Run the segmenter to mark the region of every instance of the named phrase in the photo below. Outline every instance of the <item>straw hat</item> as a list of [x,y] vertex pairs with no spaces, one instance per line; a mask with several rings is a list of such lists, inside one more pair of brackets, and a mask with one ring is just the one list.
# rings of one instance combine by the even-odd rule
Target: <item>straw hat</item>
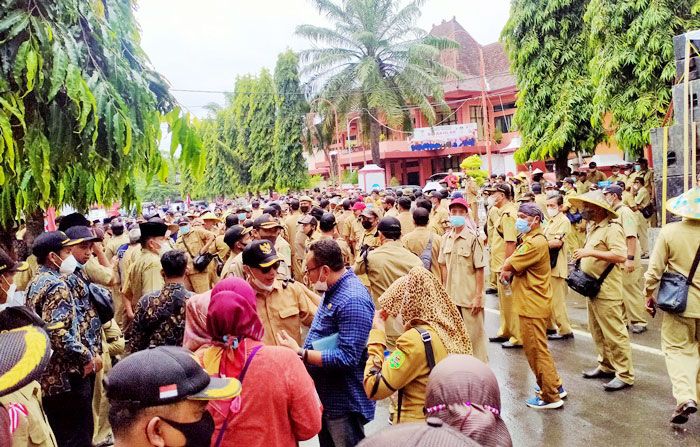
[[618,214],[611,207],[604,198],[604,193],[600,190],[596,190],[594,191],[590,191],[581,195],[568,198],[569,202],[575,207],[580,209],[585,207],[585,205],[593,205],[603,209],[608,212],[609,216],[617,218]]
[[207,212],[202,215],[198,217],[203,221],[207,220],[211,220],[219,222],[221,221],[221,219],[211,212]]
[[700,220],[700,187],[696,187],[679,196],[668,200],[666,206],[666,210],[680,217],[691,219]]

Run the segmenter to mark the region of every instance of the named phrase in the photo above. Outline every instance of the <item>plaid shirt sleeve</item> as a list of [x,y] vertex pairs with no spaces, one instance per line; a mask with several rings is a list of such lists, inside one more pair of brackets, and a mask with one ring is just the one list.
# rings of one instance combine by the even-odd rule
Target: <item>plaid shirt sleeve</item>
[[338,325],[339,330],[338,343],[335,349],[327,350],[322,352],[322,361],[323,367],[354,368],[361,362],[362,356],[367,344],[368,339],[374,313],[373,303],[369,300],[351,299],[347,300],[338,311],[339,318]]

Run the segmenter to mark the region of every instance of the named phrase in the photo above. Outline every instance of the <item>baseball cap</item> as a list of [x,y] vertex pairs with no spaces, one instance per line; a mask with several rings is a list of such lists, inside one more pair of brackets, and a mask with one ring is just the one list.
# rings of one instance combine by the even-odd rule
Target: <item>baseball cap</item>
[[460,206],[464,208],[468,211],[470,209],[468,204],[464,198],[457,198],[452,200],[447,209],[451,209],[456,206]]
[[9,273],[19,272],[27,270],[29,266],[27,262],[16,262],[10,258],[10,257],[4,250],[0,249],[0,274]]
[[424,422],[408,423],[396,425],[383,430],[367,438],[360,443],[357,447],[392,447],[398,445],[402,447],[458,447],[477,446],[480,444],[446,424],[441,419],[434,417],[430,417]]
[[501,192],[507,196],[508,197],[512,197],[511,189],[509,185],[505,184],[498,184],[484,189],[486,190],[484,191],[493,192]]
[[361,216],[368,217],[379,217],[379,215],[376,210],[375,210],[371,208],[365,208],[361,214]]
[[241,393],[241,383],[235,378],[212,378],[200,365],[195,358],[193,353],[184,348],[175,346],[159,346],[133,353],[116,364],[104,380],[108,400],[129,402],[142,407],[149,407],[170,404],[184,399],[199,400],[216,400],[233,398]]
[[48,364],[51,354],[50,342],[46,333],[40,327],[30,325],[0,333],[0,396],[4,396],[22,388],[34,380],[38,380]]
[[280,260],[272,243],[268,240],[256,240],[247,246],[242,253],[242,260],[244,265],[255,268],[262,268],[271,266]]
[[96,236],[92,230],[86,226],[72,226],[66,230],[65,234],[71,240],[64,246],[72,246],[80,244],[86,242],[101,241],[103,239]]
[[254,220],[253,225],[255,229],[266,229],[283,228],[279,221],[266,212]]
[[252,231],[252,227],[246,227],[239,225],[234,225],[227,230],[224,236],[223,242],[228,246],[231,247],[237,242],[241,240],[244,236]]
[[316,218],[309,214],[305,215],[304,215],[298,220],[298,224],[309,224],[316,225],[317,221]]
[[299,198],[299,202],[307,202],[312,203],[313,201],[313,200],[310,196],[304,195]]
[[431,192],[429,196],[432,198],[436,198],[441,199],[443,198],[443,194],[439,191],[435,190]]
[[335,216],[331,213],[325,213],[320,220],[319,224],[321,231],[327,232],[332,230],[337,224]]
[[603,190],[604,195],[605,194],[614,194],[618,196],[618,197],[622,197],[623,189],[619,186],[615,184],[613,184],[608,186]]
[[46,232],[41,234],[35,238],[32,248],[32,252],[39,260],[43,259],[51,252],[57,253],[66,246],[71,240],[61,231],[54,231],[52,232]]
[[352,210],[364,210],[366,209],[366,205],[362,201],[358,201],[353,205]]
[[401,232],[401,226],[400,222],[397,218],[389,216],[382,218],[378,225],[377,230],[384,233]]

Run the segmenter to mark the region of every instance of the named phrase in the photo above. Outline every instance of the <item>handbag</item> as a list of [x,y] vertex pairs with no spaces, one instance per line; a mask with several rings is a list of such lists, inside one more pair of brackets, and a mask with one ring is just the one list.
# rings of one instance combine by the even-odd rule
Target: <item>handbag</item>
[[205,271],[214,258],[215,255],[211,253],[205,253],[195,257],[193,261],[194,269],[201,273]]
[[697,251],[688,277],[676,272],[664,272],[661,278],[657,298],[657,306],[662,310],[668,313],[680,314],[686,311],[689,288],[692,283],[700,261],[700,246]]
[[107,289],[93,283],[89,283],[88,286],[90,302],[94,307],[102,325],[106,324],[114,318],[114,306],[111,294]]
[[601,286],[609,274],[615,266],[615,264],[609,264],[598,279],[584,272],[580,268],[580,260],[575,263],[574,269],[570,273],[566,281],[568,286],[573,290],[582,295],[592,299],[596,298],[600,292]]
[[655,212],[654,202],[650,202],[647,206],[641,209],[640,211],[644,218],[650,218]]

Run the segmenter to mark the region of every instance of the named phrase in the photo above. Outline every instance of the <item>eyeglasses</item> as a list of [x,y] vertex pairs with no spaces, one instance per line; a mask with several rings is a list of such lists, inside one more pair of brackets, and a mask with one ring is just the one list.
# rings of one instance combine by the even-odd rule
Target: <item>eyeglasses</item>
[[280,265],[280,261],[278,261],[273,264],[269,266],[265,267],[261,267],[257,268],[264,274],[265,274],[269,273],[272,270],[278,270],[278,269]]
[[320,265],[309,269],[308,267],[304,269],[303,275],[305,275],[305,276],[312,271],[313,271],[322,267],[322,265]]

